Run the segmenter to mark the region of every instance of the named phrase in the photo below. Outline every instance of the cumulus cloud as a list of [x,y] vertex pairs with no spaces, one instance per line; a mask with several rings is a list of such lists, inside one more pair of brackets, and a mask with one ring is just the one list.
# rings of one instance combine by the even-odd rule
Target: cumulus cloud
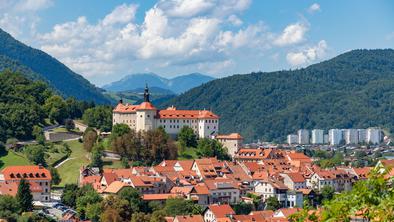
[[228,17],[228,21],[235,26],[239,26],[243,24],[242,20],[237,16],[235,15],[231,15]]
[[326,54],[326,52],[328,48],[327,44],[325,40],[321,40],[316,46],[306,48],[306,49],[296,52],[289,52],[286,57],[287,60],[290,65],[295,66],[299,66],[312,63],[314,61],[322,59]]
[[288,25],[283,31],[281,35],[278,36],[274,42],[274,44],[278,45],[279,46],[286,46],[299,43],[303,41],[304,41],[305,35],[305,34],[308,30],[308,26],[306,24],[302,23],[296,23],[294,24]]
[[134,20],[137,8],[137,5],[132,4],[130,5],[122,4],[114,9],[110,14],[106,15],[103,21],[103,25],[110,25],[118,23],[125,23],[130,22],[133,20]]
[[317,3],[312,4],[308,9],[309,14],[310,13],[314,13],[320,11],[321,9],[319,4]]

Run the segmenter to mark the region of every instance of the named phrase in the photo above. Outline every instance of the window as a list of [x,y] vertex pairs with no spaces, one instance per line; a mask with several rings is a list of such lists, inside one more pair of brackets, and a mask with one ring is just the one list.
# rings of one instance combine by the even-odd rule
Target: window
[[148,113],[147,117],[149,118],[150,116]]

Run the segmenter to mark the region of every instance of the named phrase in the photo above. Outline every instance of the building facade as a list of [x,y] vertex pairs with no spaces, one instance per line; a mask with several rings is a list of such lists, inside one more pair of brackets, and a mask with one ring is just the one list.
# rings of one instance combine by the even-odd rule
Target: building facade
[[367,143],[374,144],[379,144],[381,141],[381,129],[377,128],[368,128],[367,130],[366,137]]
[[296,144],[298,144],[298,135],[293,134],[289,134],[287,137],[287,141],[289,145]]
[[240,134],[236,133],[231,133],[233,134],[225,135],[218,135],[214,138],[217,139],[226,149],[227,147],[228,154],[233,158],[240,148],[242,148],[243,142],[243,138]]
[[329,132],[329,141],[330,145],[339,145],[343,139],[343,133],[341,129],[330,129]]
[[323,144],[324,142],[324,130],[320,129],[313,129],[312,132],[312,144]]
[[301,129],[299,130],[298,131],[298,143],[301,144],[308,144],[310,143],[310,139],[309,130],[305,129]]
[[219,117],[211,111],[205,110],[179,110],[173,106],[163,110],[159,110],[150,103],[148,88],[146,86],[144,94],[144,102],[139,105],[124,104],[120,101],[113,111],[113,125],[118,124],[125,124],[137,131],[146,131],[155,129],[161,127],[170,135],[177,135],[184,126],[188,126],[194,130],[195,134],[202,138],[208,138],[217,135],[219,130]]
[[344,137],[346,144],[358,144],[359,142],[358,130],[356,129],[345,129],[344,132]]

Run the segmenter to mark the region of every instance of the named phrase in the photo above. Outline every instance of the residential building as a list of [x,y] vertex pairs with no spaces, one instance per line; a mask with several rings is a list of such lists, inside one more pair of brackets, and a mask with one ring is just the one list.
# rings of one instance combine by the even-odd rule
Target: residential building
[[365,142],[372,144],[379,144],[381,141],[381,129],[377,128],[369,128],[367,129],[366,138],[367,141]]
[[365,129],[357,129],[358,133],[358,139],[359,143],[367,143],[367,130]]
[[324,130],[320,129],[313,129],[312,132],[312,140],[311,138],[312,142],[310,143],[315,144],[323,144],[324,142]]
[[227,150],[228,154],[233,158],[240,148],[242,148],[243,142],[243,138],[240,134],[236,133],[232,133],[228,135],[218,135],[214,138],[217,139]]
[[287,137],[287,141],[289,145],[298,144],[298,135],[293,134],[289,134]]
[[329,141],[330,145],[338,145],[342,142],[343,138],[343,133],[341,129],[330,129],[329,132]]
[[282,207],[286,206],[287,202],[287,192],[289,189],[285,184],[278,180],[277,180],[270,178],[269,179],[260,181],[257,181],[254,188],[254,192],[260,195],[263,201],[265,201],[270,197],[276,197],[280,203]]
[[310,139],[309,130],[305,129],[301,129],[299,130],[298,131],[298,143],[301,144],[308,144],[310,143]]
[[231,204],[238,203],[240,200],[240,191],[234,181],[230,179],[221,178],[218,178],[214,179],[207,179],[203,181],[206,185],[209,191],[209,202],[210,204],[219,203],[226,203]]
[[205,222],[216,222],[223,221],[222,219],[228,218],[234,215],[235,215],[235,211],[232,209],[230,205],[226,204],[214,204],[208,206],[203,213],[204,219]]
[[146,86],[144,94],[144,102],[139,105],[124,104],[121,100],[113,110],[113,125],[122,123],[137,131],[145,131],[155,129],[162,126],[168,134],[175,136],[179,133],[183,126],[187,126],[193,129],[195,134],[202,138],[208,138],[217,135],[219,130],[219,117],[211,111],[205,110],[179,110],[172,106],[164,110],[159,110],[150,102],[149,95],[149,90]]
[[344,132],[344,137],[346,144],[358,144],[359,142],[358,130],[356,129],[345,129]]
[[289,189],[294,190],[302,189],[307,188],[306,184],[306,180],[301,173],[297,172],[293,172],[289,173],[283,173],[279,174],[285,179],[283,181],[284,183]]
[[49,170],[48,170],[42,166],[8,166],[1,171],[0,178],[0,195],[5,195],[7,194],[13,196],[17,194],[18,187],[21,179],[25,179],[30,185],[30,187],[33,197],[33,201],[50,201],[51,183],[52,178]]

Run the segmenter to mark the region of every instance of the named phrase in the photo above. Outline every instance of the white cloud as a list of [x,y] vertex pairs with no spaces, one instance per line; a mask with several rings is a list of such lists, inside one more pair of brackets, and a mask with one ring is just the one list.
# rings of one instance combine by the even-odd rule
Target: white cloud
[[317,60],[323,59],[325,55],[328,48],[327,44],[325,40],[321,40],[316,46],[306,48],[306,49],[296,52],[289,52],[286,57],[288,63],[292,65],[293,66],[299,66],[311,63]]
[[166,12],[167,15],[177,17],[192,17],[205,12],[212,9],[215,5],[213,1],[207,0],[172,0],[168,1],[162,0],[157,4],[157,7],[161,8],[162,10]]
[[132,21],[133,20],[134,20],[137,8],[137,5],[132,4],[130,5],[122,4],[114,9],[110,14],[106,15],[103,21],[103,24],[106,25],[110,25],[118,23],[127,23]]
[[52,0],[19,0],[15,5],[15,9],[19,11],[36,11],[48,8],[49,7],[53,4]]
[[306,24],[302,23],[296,23],[294,24],[288,25],[283,31],[281,35],[278,36],[274,42],[274,44],[278,45],[279,46],[286,46],[299,43],[303,41],[304,41],[305,35],[305,34],[308,30],[308,26]]
[[321,9],[319,4],[317,3],[312,4],[308,9],[309,14],[310,13],[314,13],[320,11]]
[[242,20],[237,16],[235,15],[231,15],[228,17],[228,21],[235,26],[241,26],[243,24]]

